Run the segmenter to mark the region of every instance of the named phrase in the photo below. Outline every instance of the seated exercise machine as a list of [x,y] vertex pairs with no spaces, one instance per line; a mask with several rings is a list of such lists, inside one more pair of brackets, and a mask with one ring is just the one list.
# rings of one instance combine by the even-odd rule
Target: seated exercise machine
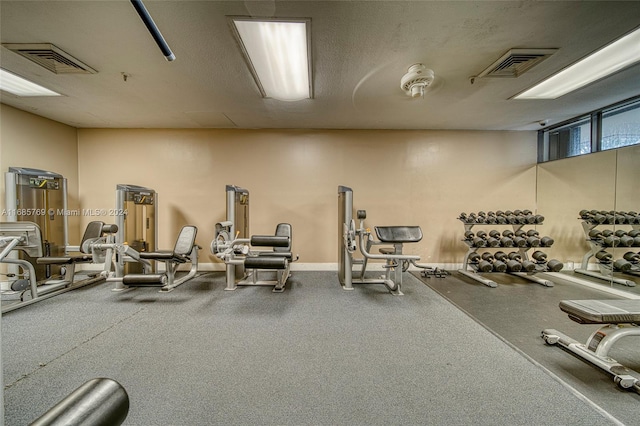
[[[134,287],[160,287],[160,292],[168,292],[196,276],[198,264],[198,251],[201,247],[195,244],[197,230],[195,226],[186,225],[182,228],[177,238],[173,250],[165,250],[149,252],[139,252],[126,244],[117,243],[97,245],[101,248],[112,248],[116,254],[116,258],[113,262],[114,266],[114,272],[110,273],[107,281],[116,283],[115,291],[121,291]],[[143,273],[124,273],[124,261],[125,257],[142,265]],[[183,277],[175,278],[178,265],[190,262],[191,266],[189,272]],[[153,273],[152,261],[164,262],[165,267],[165,273]]]
[[[625,389],[633,389],[640,394],[640,373],[623,366],[614,359],[610,358],[608,354],[614,344],[623,337],[640,337],[640,300],[565,300],[560,302],[560,309],[568,314],[569,318],[581,324],[602,324],[604,325],[590,336],[586,344],[582,344],[558,331],[553,329],[546,329],[542,331],[542,337],[546,343],[551,345],[558,344],[579,357],[612,374],[617,385]],[[636,348],[634,354],[640,354]]]
[[[273,292],[283,292],[287,281],[290,276],[290,265],[299,258],[292,255],[292,226],[287,223],[281,223],[276,226],[275,235],[257,235],[249,236],[249,190],[227,184],[226,188],[227,202],[227,221],[216,223],[216,230],[214,239],[211,244],[211,252],[226,263],[226,285],[225,290],[233,290],[242,285],[273,286]],[[268,271],[275,274],[275,279],[265,279],[260,277]],[[255,250],[256,247],[262,248],[269,247],[271,250]]]
[[[357,210],[357,218],[361,221],[357,229],[353,217],[353,189],[343,186],[338,186],[339,204],[339,225],[338,252],[339,280],[344,290],[353,290],[353,284],[384,284],[393,295],[403,295],[400,289],[402,284],[402,274],[411,264],[441,278],[446,272],[436,270],[428,266],[418,264],[419,256],[403,254],[403,244],[420,242],[423,236],[420,226],[379,226],[374,228],[378,241],[374,240],[369,229],[364,229],[365,210]],[[369,260],[384,260],[385,274],[378,279],[365,278],[366,270]],[[362,265],[360,272],[355,277],[353,269],[354,264]],[[372,253],[371,248],[377,245],[387,245],[379,249],[379,254]],[[353,255],[358,249],[362,255],[363,259],[354,259]]]
[[[17,265],[23,273],[13,274],[16,279],[12,283],[10,288],[14,291],[22,291],[20,302],[3,305],[2,313],[8,312],[67,291],[91,284],[104,279],[104,274],[76,282],[74,280],[76,263],[101,263],[111,254],[95,247],[112,240],[116,229],[115,225],[106,225],[102,222],[96,221],[89,223],[84,233],[79,250],[82,254],[73,256],[43,256],[44,246],[42,235],[40,228],[36,223],[25,221],[18,222],[6,222],[0,223],[0,263]],[[41,265],[59,265],[64,275],[61,279],[48,279],[42,282],[38,282],[34,265],[26,259],[21,259],[16,256],[10,256],[11,251],[21,251],[29,257],[35,259],[35,263]],[[31,295],[30,299],[24,300],[27,293]]]
[[[211,252],[225,262],[226,268],[226,285],[225,290],[234,290],[240,285],[254,285],[273,286],[273,292],[283,292],[287,281],[290,276],[290,263],[295,260],[291,252],[291,243],[292,229],[290,224],[282,223],[277,225],[275,235],[254,235],[249,238],[230,238],[232,226],[232,221],[216,223],[216,235],[211,244]],[[261,270],[275,271],[276,279],[260,279]],[[254,247],[271,247],[273,250],[255,250]],[[238,279],[237,275],[241,275]]]

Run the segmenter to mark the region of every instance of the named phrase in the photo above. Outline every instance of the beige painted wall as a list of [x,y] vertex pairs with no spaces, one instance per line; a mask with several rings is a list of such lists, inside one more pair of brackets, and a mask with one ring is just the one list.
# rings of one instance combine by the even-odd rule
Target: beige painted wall
[[[70,209],[78,209],[78,167],[77,132],[74,128],[0,103],[0,205],[5,208],[5,194],[4,173],[8,171],[8,167],[24,167],[40,169],[56,172],[66,177],[68,184],[68,203]],[[71,244],[79,244],[80,234],[80,221],[76,218],[69,218],[69,236]]]
[[[208,250],[216,223],[225,219],[225,184],[232,184],[247,188],[251,195],[251,234],[272,234],[278,222],[291,222],[294,233],[294,249],[303,263],[337,263],[337,186],[342,185],[353,187],[355,208],[368,210],[367,225],[421,225],[425,237],[421,243],[407,247],[406,252],[419,254],[426,263],[461,263],[466,250],[461,238],[463,227],[456,218],[461,211],[535,209],[536,149],[536,132],[435,131],[215,130],[78,129],[78,168],[80,204],[83,209],[107,209],[115,207],[115,185],[125,183],[151,187],[159,193],[159,247],[170,248],[181,225],[194,224],[199,228],[198,243],[204,247],[201,263],[217,262]],[[94,218],[82,217],[83,225],[92,220],[114,221],[110,217]]]

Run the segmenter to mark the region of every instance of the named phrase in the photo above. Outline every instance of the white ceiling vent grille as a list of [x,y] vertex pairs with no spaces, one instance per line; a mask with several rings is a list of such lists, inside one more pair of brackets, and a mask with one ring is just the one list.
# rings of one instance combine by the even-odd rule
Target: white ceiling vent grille
[[3,44],[3,46],[12,51],[19,54],[37,64],[56,74],[76,74],[80,73],[89,74],[95,74],[97,71],[52,44],[46,43],[39,44]]
[[540,63],[557,51],[557,49],[511,49],[502,56],[475,78],[488,77],[516,78]]

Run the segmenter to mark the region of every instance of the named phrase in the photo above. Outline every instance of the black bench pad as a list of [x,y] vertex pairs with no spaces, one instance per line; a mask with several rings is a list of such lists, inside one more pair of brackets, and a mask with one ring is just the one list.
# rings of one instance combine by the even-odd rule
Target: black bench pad
[[640,323],[640,300],[625,300],[565,300],[560,302],[559,306],[561,310],[567,313],[572,320],[584,324],[610,324],[633,323]]
[[423,235],[420,226],[376,226],[375,231],[378,239],[383,242],[394,243],[412,243],[421,241]]
[[177,263],[184,263],[188,261],[188,259],[181,255],[176,254],[172,251],[159,251],[155,252],[140,252],[139,254],[141,259],[153,260],[166,261],[168,260]]

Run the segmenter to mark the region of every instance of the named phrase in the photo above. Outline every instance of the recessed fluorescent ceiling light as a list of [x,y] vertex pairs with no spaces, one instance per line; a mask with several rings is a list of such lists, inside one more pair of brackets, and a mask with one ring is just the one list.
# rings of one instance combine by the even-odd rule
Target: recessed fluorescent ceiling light
[[516,95],[513,99],[555,99],[563,95],[609,75],[635,63],[640,61],[640,29],[637,29],[586,57],[520,94]]
[[307,37],[308,29],[307,20],[295,21],[258,20],[233,18],[233,22],[248,64],[263,96],[280,100],[293,101],[310,98],[311,94],[310,88],[309,43]]
[[62,96],[61,94],[45,88],[37,84],[18,76],[3,69],[0,69],[0,89],[18,96],[23,97],[46,96]]

